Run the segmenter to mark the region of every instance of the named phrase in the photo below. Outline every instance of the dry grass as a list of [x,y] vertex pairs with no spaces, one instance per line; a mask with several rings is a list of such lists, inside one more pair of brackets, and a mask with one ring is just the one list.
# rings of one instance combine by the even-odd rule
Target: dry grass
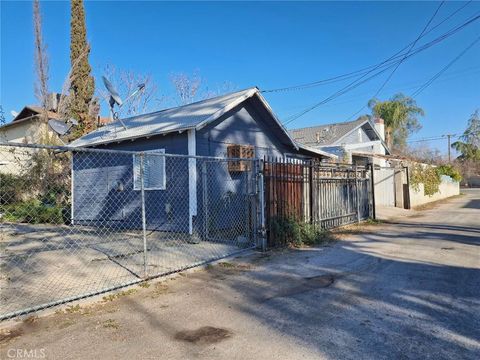
[[105,295],[102,299],[106,302],[113,301],[124,296],[132,295],[133,294],[137,292],[137,289],[133,289],[133,288],[131,289],[106,296]]

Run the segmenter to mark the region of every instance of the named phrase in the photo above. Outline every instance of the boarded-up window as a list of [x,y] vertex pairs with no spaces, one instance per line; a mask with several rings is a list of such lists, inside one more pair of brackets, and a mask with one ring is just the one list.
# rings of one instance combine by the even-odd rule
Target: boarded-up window
[[[165,149],[157,149],[159,150],[147,151],[144,155],[144,190],[165,190],[166,186],[165,159],[166,157],[158,154],[165,154]],[[140,173],[141,157],[138,155],[133,155],[134,190],[141,190],[141,178]]]
[[[227,158],[234,158],[253,159],[255,155],[255,151],[254,146],[248,145],[239,145],[233,144],[227,146]],[[240,172],[247,171],[251,169],[251,161],[245,160],[236,160],[234,161],[228,161],[228,168],[229,172]]]

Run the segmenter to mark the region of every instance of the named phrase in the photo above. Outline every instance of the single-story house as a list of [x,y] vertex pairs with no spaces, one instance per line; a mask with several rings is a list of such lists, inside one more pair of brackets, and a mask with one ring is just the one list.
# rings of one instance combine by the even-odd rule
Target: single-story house
[[372,163],[382,166],[386,165],[384,159],[373,157],[372,154],[389,155],[390,151],[385,142],[385,132],[383,119],[376,119],[373,121],[364,117],[362,117],[354,121],[329,124],[290,130],[290,133],[293,138],[298,143],[337,155],[341,161],[355,164],[364,165],[368,163]]
[[[265,156],[299,159],[335,160],[336,156],[322,150],[297,143],[285,129],[256,87],[182,106],[133,117],[110,123],[74,141],[70,146],[115,150],[141,151],[194,156],[219,157],[225,160],[208,160],[196,158],[145,155],[145,199],[147,227],[163,231],[180,231],[205,236],[205,227],[215,220],[217,228],[233,223],[235,218],[246,211],[247,198],[252,192],[253,181],[250,166],[240,162],[226,161],[229,157],[261,159]],[[131,228],[139,228],[141,219],[140,195],[141,185],[138,181],[139,159],[133,155],[88,153],[79,151],[73,154],[73,186],[72,215],[76,223],[99,223]],[[226,202],[230,207],[230,211],[221,211]],[[210,219],[206,219],[207,202]]]

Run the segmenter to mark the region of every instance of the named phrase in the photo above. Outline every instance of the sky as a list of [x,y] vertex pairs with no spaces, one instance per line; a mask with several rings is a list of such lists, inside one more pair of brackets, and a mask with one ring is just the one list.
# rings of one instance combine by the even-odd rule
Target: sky
[[[98,89],[102,85],[100,79],[107,64],[117,68],[151,75],[158,87],[158,97],[171,95],[173,90],[169,80],[171,73],[198,73],[211,90],[218,88],[226,81],[236,89],[258,86],[262,91],[312,82],[351,72],[383,61],[417,39],[439,6],[440,2],[195,2],[85,1],[87,36],[91,46],[90,60]],[[417,102],[425,111],[425,117],[421,118],[422,129],[411,137],[412,141],[441,135],[463,133],[471,114],[480,107],[480,42],[477,42],[440,77],[416,97]],[[11,119],[10,110],[20,111],[26,104],[35,104],[34,84],[32,1],[0,1],[0,32],[0,98],[7,120]],[[480,35],[480,21],[476,21],[459,32],[424,51],[403,61],[377,97],[385,100],[399,92],[410,95],[456,57]],[[60,92],[70,66],[69,51],[70,2],[41,1],[44,39],[48,48],[50,71],[49,89]],[[287,124],[287,129],[352,120],[352,115],[360,111],[356,116],[370,112],[366,105],[390,74],[391,70]],[[277,115],[282,121],[323,100],[349,83],[351,80],[300,90],[265,93],[266,98]],[[473,1],[417,42],[417,46],[427,43],[475,15],[479,15],[480,2]],[[431,22],[430,29],[467,3],[451,1],[443,4]],[[425,143],[446,152],[446,139]],[[102,103],[103,113],[107,110],[106,104]]]

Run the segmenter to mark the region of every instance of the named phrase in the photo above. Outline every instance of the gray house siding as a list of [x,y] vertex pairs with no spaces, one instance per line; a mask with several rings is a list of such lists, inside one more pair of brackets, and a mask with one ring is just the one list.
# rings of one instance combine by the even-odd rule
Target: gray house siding
[[248,100],[228,112],[220,118],[197,132],[197,155],[227,157],[227,146],[231,144],[252,145],[255,147],[255,158],[262,158],[267,155],[270,156],[282,156],[286,153],[293,151],[281,143],[272,128],[267,125],[252,100]]
[[[363,128],[358,128],[360,129],[356,129],[350,134],[349,134],[345,137],[339,141],[340,145],[345,144],[351,144],[362,143],[372,141],[367,133]],[[359,136],[359,132],[360,130],[360,134]]]
[[[76,224],[100,224],[107,226],[126,228],[141,228],[141,192],[133,188],[133,156],[122,154],[88,153],[79,152],[74,154],[73,161],[73,217]],[[145,190],[145,199],[147,228],[162,230],[188,230],[188,203],[189,199],[188,186],[188,162],[187,158],[173,158],[165,157],[166,190]],[[101,147],[102,149],[140,151],[164,149],[166,153],[187,154],[187,133],[156,136],[149,139],[140,139]],[[120,183],[123,190],[117,190]]]

